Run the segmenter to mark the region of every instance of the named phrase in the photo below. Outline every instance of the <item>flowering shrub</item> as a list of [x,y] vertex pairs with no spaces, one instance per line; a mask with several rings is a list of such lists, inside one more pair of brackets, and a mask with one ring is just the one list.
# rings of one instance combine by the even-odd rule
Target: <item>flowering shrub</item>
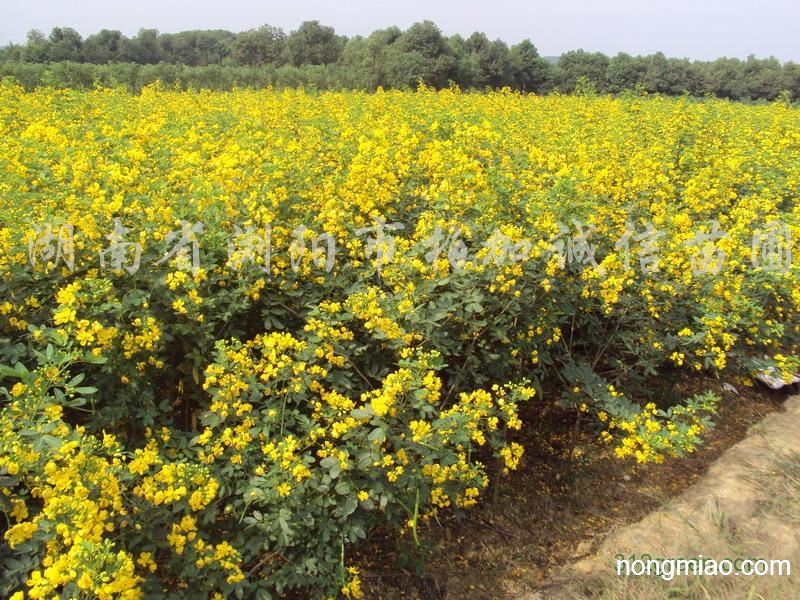
[[800,222],[800,112],[784,103],[754,106],[657,98],[537,97],[502,92],[482,95],[445,91],[307,94],[301,91],[173,92],[152,85],[136,97],[115,89],[80,92],[42,88],[30,94],[6,82],[0,88],[0,198],[0,364],[0,502],[6,515],[0,594],[17,598],[266,597],[296,588],[327,595],[362,596],[352,549],[380,525],[417,540],[421,522],[475,505],[492,478],[520,466],[524,448],[508,437],[523,425],[522,401],[557,401],[591,424],[619,457],[648,462],[691,451],[698,444],[719,399],[707,393],[683,400],[657,394],[660,378],[701,371],[747,377],[769,366],[788,376],[797,370],[800,344],[800,273],[795,260]]

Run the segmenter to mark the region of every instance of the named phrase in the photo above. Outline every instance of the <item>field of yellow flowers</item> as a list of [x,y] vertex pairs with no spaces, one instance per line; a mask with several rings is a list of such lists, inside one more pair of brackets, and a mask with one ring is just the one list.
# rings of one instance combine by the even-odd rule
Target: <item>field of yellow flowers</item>
[[310,94],[302,91],[177,92],[151,85],[135,96],[114,88],[84,92],[42,88],[28,94],[8,80],[0,86],[0,497],[6,523],[0,553],[0,596],[15,598],[270,598],[295,588],[315,597],[362,597],[359,567],[350,557],[377,526],[417,543],[422,523],[475,504],[493,480],[517,468],[536,469],[513,436],[524,424],[525,402],[557,402],[585,421],[623,459],[650,462],[689,452],[698,444],[719,400],[712,393],[683,398],[654,393],[682,372],[728,373],[746,385],[759,370],[788,377],[798,370],[800,315],[800,110],[788,104],[751,105],[654,97],[538,97],[506,92],[475,94],[445,91]]

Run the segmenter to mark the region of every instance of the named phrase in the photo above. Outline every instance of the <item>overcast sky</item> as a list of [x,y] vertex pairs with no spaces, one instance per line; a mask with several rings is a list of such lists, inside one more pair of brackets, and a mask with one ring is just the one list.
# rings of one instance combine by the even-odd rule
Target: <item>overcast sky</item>
[[344,35],[368,34],[375,29],[397,24],[402,29],[417,21],[431,19],[447,34],[459,33],[465,36],[476,30],[512,44],[529,37],[543,55],[556,55],[577,48],[614,54],[622,50],[635,55],[662,51],[669,56],[708,59],[724,56],[774,56],[784,61],[800,61],[800,0],[516,0],[387,0],[350,0],[345,2],[288,0],[277,2],[266,0],[137,0],[133,2],[108,0],[0,0],[0,44],[24,42],[27,31],[38,28],[47,34],[53,26],[70,26],[85,36],[104,28],[116,29],[133,36],[141,26],[167,32],[194,29],[246,30],[268,22],[289,32],[305,20],[318,20]]

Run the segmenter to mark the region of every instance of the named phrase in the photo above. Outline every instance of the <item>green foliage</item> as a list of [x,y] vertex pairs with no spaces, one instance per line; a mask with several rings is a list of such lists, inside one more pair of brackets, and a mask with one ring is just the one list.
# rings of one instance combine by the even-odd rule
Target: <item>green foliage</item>
[[[750,56],[745,60],[723,58],[710,62],[670,58],[661,53],[635,57],[623,52],[613,57],[581,50],[564,53],[554,65],[540,57],[530,39],[509,48],[502,40],[490,41],[485,34],[476,31],[466,39],[457,34],[447,37],[430,21],[417,22],[404,31],[393,27],[348,39],[316,21],[306,21],[288,35],[280,28],[267,25],[237,33],[219,30],[162,34],[152,29],[142,29],[131,39],[118,32],[105,29],[84,39],[73,29],[55,27],[48,37],[34,29],[23,46],[10,45],[0,50],[1,74],[15,76],[26,89],[42,85],[83,88],[115,82],[136,91],[158,79],[170,86],[227,90],[233,87],[304,86],[316,89],[341,89],[414,88],[420,83],[442,90],[453,83],[463,89],[510,88],[534,93],[586,91],[588,82],[597,93],[617,93],[637,89],[667,95],[713,96],[735,100],[774,100],[785,90],[790,100],[800,100],[800,65]],[[58,67],[55,63],[108,65],[104,68]],[[140,78],[138,69],[124,63],[136,65],[158,65],[161,69],[144,71]],[[184,68],[215,66],[219,69],[193,70]],[[163,67],[167,64],[184,67],[176,71]]]

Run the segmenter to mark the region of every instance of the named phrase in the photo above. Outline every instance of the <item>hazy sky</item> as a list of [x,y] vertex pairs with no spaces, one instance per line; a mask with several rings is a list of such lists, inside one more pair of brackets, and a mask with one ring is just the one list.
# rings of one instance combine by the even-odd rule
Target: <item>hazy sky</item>
[[477,30],[510,43],[529,37],[544,56],[580,48],[612,54],[622,51],[637,55],[662,51],[669,56],[709,59],[721,56],[775,56],[784,61],[800,61],[800,0],[550,0],[546,1],[476,0],[390,0],[384,3],[373,0],[351,0],[346,2],[285,0],[281,2],[246,0],[138,0],[133,2],[108,0],[63,1],[55,0],[0,0],[0,44],[24,42],[27,31],[38,28],[46,33],[54,26],[71,26],[85,36],[103,28],[116,29],[133,36],[140,27],[153,28],[165,33],[189,29],[226,29],[239,32],[266,23],[280,27],[289,32],[305,20],[318,20],[347,35],[365,34],[390,25],[406,26],[424,19],[432,20],[447,34],[459,33],[466,35]]

